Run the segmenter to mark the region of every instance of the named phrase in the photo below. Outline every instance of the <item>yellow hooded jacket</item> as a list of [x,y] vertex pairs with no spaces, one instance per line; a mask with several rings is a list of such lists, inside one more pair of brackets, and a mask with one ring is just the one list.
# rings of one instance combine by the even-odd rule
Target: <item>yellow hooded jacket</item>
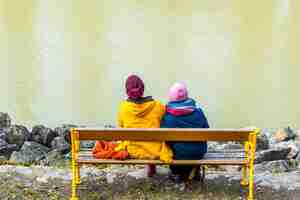
[[[125,101],[121,103],[118,119],[118,126],[122,128],[159,128],[161,119],[165,112],[165,106],[159,102],[154,100],[141,103],[136,103],[128,101]],[[159,159],[165,162],[171,163],[172,159],[172,151],[169,146],[166,145],[165,142],[154,142],[132,141],[123,141],[117,148],[116,150],[127,150],[131,158],[140,159]]]

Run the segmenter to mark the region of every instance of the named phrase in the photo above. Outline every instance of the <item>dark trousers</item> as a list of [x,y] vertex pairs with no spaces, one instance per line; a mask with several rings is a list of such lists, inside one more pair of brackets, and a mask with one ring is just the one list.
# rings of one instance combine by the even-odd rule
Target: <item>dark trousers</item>
[[176,175],[187,176],[191,173],[192,169],[196,166],[188,165],[172,165],[171,164],[170,169],[172,173],[172,174]]
[[[183,176],[185,177],[189,176],[191,172],[193,169],[193,168],[197,167],[197,170],[199,170],[199,166],[195,165],[170,165],[170,169],[172,173],[172,174],[177,175]],[[204,156],[204,154],[200,155],[199,155],[197,159],[202,159]],[[194,157],[194,159],[190,158],[180,159],[177,158],[177,160],[183,160],[187,159],[196,160]],[[176,160],[176,155],[175,158]]]

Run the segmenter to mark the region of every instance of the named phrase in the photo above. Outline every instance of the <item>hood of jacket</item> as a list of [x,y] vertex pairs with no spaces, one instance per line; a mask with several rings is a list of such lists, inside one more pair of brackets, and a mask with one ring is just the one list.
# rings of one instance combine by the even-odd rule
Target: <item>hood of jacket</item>
[[195,101],[192,99],[188,98],[188,99],[177,101],[175,101],[169,102],[166,108],[167,113],[168,113],[174,116],[181,116],[188,115],[192,113],[197,109]]
[[129,113],[137,117],[144,117],[148,115],[155,107],[156,103],[154,100],[150,100],[142,103],[137,103],[129,101],[124,102],[123,107],[124,110]]
[[185,99],[187,100],[169,102],[167,106],[167,111],[163,118],[161,122],[161,127],[164,128],[208,128],[209,126],[206,118],[201,108],[196,106],[196,102],[192,99]]
[[119,111],[118,120],[118,126],[124,128],[159,128],[160,126],[160,121],[163,116],[165,112],[165,106],[158,101],[152,99],[150,100],[143,100],[143,102],[135,102],[129,101],[127,100],[121,103],[121,106]]

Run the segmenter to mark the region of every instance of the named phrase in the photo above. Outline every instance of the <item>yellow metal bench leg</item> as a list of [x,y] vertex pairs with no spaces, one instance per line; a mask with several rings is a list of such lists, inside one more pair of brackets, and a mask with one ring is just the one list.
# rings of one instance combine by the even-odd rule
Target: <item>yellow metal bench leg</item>
[[249,171],[249,191],[248,200],[254,200],[254,168],[253,164],[254,163],[250,164]]
[[[248,166],[246,165],[245,164],[242,168],[242,179],[240,183],[242,187],[248,186],[249,182],[248,183],[247,177],[248,173],[247,172]],[[249,146],[248,142],[245,142],[245,159],[248,160],[249,158],[248,159],[249,155],[248,157],[249,151]]]
[[256,148],[256,136],[259,132],[259,129],[256,129],[255,132],[251,133],[250,148],[250,156],[249,171],[249,189],[248,200],[254,200],[254,189],[255,191],[254,184],[254,163]]
[[72,181],[71,196],[70,200],[79,200],[78,196],[77,195],[77,186],[80,182],[80,173],[78,164],[76,161],[77,154],[79,150],[78,132],[79,131],[74,131],[74,129],[71,130],[71,135],[72,153]]
[[242,169],[242,179],[240,183],[240,185],[244,187],[247,186],[248,186],[247,173],[247,166],[243,166]]
[[79,200],[79,198],[77,196],[77,180],[78,182],[77,178],[78,180],[77,174],[78,176],[76,168],[77,168],[79,167],[75,165],[77,164],[73,161],[72,162],[72,192],[70,200]]
[[75,166],[76,170],[76,184],[80,184],[81,183],[80,178],[80,168],[77,164],[77,166]]

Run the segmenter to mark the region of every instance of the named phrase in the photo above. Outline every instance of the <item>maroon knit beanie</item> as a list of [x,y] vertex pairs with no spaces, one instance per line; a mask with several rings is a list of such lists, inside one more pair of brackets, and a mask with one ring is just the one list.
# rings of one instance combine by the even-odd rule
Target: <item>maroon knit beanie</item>
[[136,75],[131,75],[127,78],[126,83],[126,92],[128,96],[129,99],[134,100],[138,99],[139,98],[143,97],[144,91],[144,83],[141,78],[140,78]]

